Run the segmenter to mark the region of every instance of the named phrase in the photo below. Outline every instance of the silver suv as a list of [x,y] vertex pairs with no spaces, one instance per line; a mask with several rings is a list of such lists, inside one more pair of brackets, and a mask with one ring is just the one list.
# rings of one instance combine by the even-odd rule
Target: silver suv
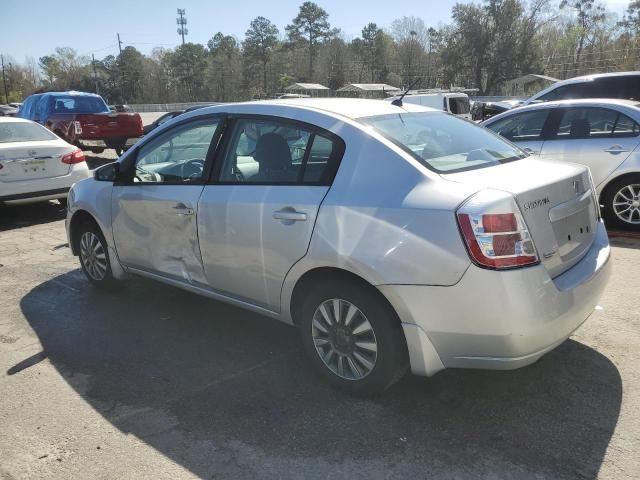
[[609,275],[609,246],[587,167],[535,160],[494,133],[451,115],[408,103],[400,107],[383,101],[335,99],[240,103],[204,108],[173,119],[152,132],[116,162],[96,170],[94,178],[77,183],[69,193],[67,227],[70,246],[90,282],[99,287],[113,287],[130,274],[151,278],[298,326],[310,360],[327,380],[348,391],[371,392],[386,388],[408,371],[429,376],[447,367],[510,369],[530,364],[565,340],[593,312]]

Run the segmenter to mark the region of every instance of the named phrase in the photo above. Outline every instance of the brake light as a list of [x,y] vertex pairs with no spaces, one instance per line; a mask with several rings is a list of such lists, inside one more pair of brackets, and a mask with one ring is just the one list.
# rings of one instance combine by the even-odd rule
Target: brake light
[[457,217],[461,232],[472,260],[480,266],[488,268],[501,269],[525,266],[539,263],[539,259],[532,239],[520,210],[512,196],[504,192],[485,190],[474,196],[459,208]]
[[80,149],[76,149],[70,153],[63,156],[62,159],[62,163],[69,164],[75,164],[80,163],[85,161],[85,157],[83,153]]

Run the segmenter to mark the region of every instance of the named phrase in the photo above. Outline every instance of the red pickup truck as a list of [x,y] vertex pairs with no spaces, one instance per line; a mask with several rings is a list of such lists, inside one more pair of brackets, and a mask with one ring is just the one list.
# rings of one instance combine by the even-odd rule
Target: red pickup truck
[[43,125],[68,142],[77,146],[84,150],[89,150],[95,153],[101,153],[107,148],[114,148],[119,155],[143,135],[143,124],[140,115],[136,113],[122,113],[112,112],[100,95],[71,91],[69,92],[50,92],[31,95],[24,102],[17,114],[18,117],[35,121]]

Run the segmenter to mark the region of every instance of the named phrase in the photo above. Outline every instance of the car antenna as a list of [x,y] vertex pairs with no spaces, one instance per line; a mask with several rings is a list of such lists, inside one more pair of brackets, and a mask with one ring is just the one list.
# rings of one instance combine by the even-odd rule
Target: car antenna
[[411,83],[407,89],[403,92],[399,98],[392,101],[392,105],[400,107],[404,106],[402,101],[403,99],[420,80],[420,78],[417,78]]

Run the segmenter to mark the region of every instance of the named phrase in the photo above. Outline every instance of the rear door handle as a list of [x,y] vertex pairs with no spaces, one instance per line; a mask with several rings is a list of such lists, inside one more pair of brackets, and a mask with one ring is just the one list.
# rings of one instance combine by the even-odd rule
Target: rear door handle
[[623,148],[623,147],[619,145],[615,145],[608,148],[603,151],[610,153],[615,154],[622,153],[630,151],[628,150]]
[[282,220],[286,223],[290,224],[294,222],[307,220],[307,214],[303,212],[299,212],[294,209],[290,207],[286,207],[273,213],[273,218],[275,219]]
[[180,216],[184,216],[193,215],[194,211],[192,208],[189,208],[185,205],[182,203],[180,203],[172,207],[173,213]]

